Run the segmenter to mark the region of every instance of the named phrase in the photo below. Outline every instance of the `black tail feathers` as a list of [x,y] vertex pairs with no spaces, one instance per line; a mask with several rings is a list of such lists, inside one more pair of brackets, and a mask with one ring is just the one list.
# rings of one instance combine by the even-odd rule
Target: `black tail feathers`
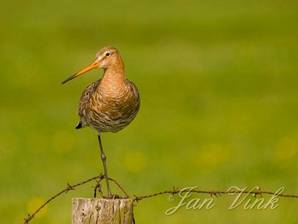
[[75,129],[79,129],[82,128],[82,124],[81,121],[80,121],[75,128]]

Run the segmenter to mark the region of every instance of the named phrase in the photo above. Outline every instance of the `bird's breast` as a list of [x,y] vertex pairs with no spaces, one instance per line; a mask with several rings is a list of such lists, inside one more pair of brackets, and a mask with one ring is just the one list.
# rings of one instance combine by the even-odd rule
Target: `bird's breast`
[[98,90],[94,92],[90,100],[89,105],[87,116],[88,123],[92,126],[103,131],[116,131],[120,130],[127,125],[133,120],[137,113],[139,109],[139,104],[140,104],[138,91],[135,86],[127,86],[121,89],[116,89],[110,88],[106,90],[98,88]]

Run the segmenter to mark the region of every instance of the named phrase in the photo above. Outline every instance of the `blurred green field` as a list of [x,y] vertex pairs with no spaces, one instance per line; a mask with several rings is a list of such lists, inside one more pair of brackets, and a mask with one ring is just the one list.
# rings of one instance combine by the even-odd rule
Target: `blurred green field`
[[[101,72],[95,71],[64,86],[60,85],[61,81],[93,59],[97,50],[106,45],[113,45],[119,49],[125,61],[127,76],[138,85],[142,99],[142,107],[135,121],[123,131],[117,134],[104,134],[103,141],[108,158],[110,174],[124,185],[131,194],[141,194],[154,192],[178,186],[199,186],[205,189],[225,189],[232,185],[245,186],[258,186],[271,191],[284,185],[288,193],[298,193],[298,118],[298,28],[298,2],[292,0],[212,1],[80,1],[75,2],[67,0],[47,1],[9,1],[1,3],[0,68],[0,108],[0,209],[1,223],[20,223],[26,213],[30,212],[51,195],[64,187],[67,182],[73,183],[95,175],[100,171],[96,134],[92,129],[74,130],[78,118],[76,113],[79,96],[86,85],[101,76]],[[165,196],[138,203],[135,209],[136,223],[161,223],[166,224],[191,223],[298,223],[297,209],[298,200],[281,199],[279,209],[262,211],[237,209],[232,211],[225,209],[230,198],[222,197],[217,199],[217,207],[209,211],[188,211],[184,209],[171,216],[164,215],[164,211],[175,204]],[[70,223],[71,197],[92,195],[92,184],[59,199],[44,210],[32,223],[39,224]]]

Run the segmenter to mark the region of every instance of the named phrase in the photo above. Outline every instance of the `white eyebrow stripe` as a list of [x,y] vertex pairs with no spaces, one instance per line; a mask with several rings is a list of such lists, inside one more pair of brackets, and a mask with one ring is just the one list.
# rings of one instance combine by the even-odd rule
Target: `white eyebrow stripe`
[[96,60],[98,61],[102,60],[105,56],[106,55],[98,55]]

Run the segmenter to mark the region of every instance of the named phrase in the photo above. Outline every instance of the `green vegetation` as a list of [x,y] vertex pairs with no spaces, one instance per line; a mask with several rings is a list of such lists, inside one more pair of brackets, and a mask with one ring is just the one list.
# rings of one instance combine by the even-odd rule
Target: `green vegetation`
[[[47,1],[6,1],[1,4],[0,67],[0,128],[0,209],[1,223],[20,223],[26,213],[31,211],[49,196],[62,188],[68,182],[73,183],[95,175],[101,171],[96,134],[92,129],[75,130],[77,104],[81,93],[87,84],[100,76],[101,72],[95,71],[64,86],[59,83],[66,77],[88,63],[93,59],[97,50],[106,45],[113,45],[119,49],[125,61],[127,76],[137,84],[141,92],[142,106],[137,118],[128,128],[117,134],[104,134],[103,140],[111,176],[119,180],[130,193],[143,194],[180,186],[198,186],[205,189],[225,189],[233,185],[252,187],[258,185],[267,190],[274,190],[284,185],[288,193],[298,193],[297,165],[298,153],[298,75],[298,28],[298,5],[296,1],[267,0],[239,1],[234,0],[220,1],[87,1],[75,2],[67,0]],[[238,209],[231,211],[227,210],[228,197],[217,198],[215,209],[191,211],[183,209],[172,216],[165,216],[163,211],[176,204],[165,196],[141,202],[135,209],[137,223],[161,223],[165,224],[196,223],[297,223],[297,200],[281,199],[279,209],[262,211]],[[58,200],[49,206],[32,223],[39,224],[70,223],[71,196],[92,196],[92,186],[89,185]]]

